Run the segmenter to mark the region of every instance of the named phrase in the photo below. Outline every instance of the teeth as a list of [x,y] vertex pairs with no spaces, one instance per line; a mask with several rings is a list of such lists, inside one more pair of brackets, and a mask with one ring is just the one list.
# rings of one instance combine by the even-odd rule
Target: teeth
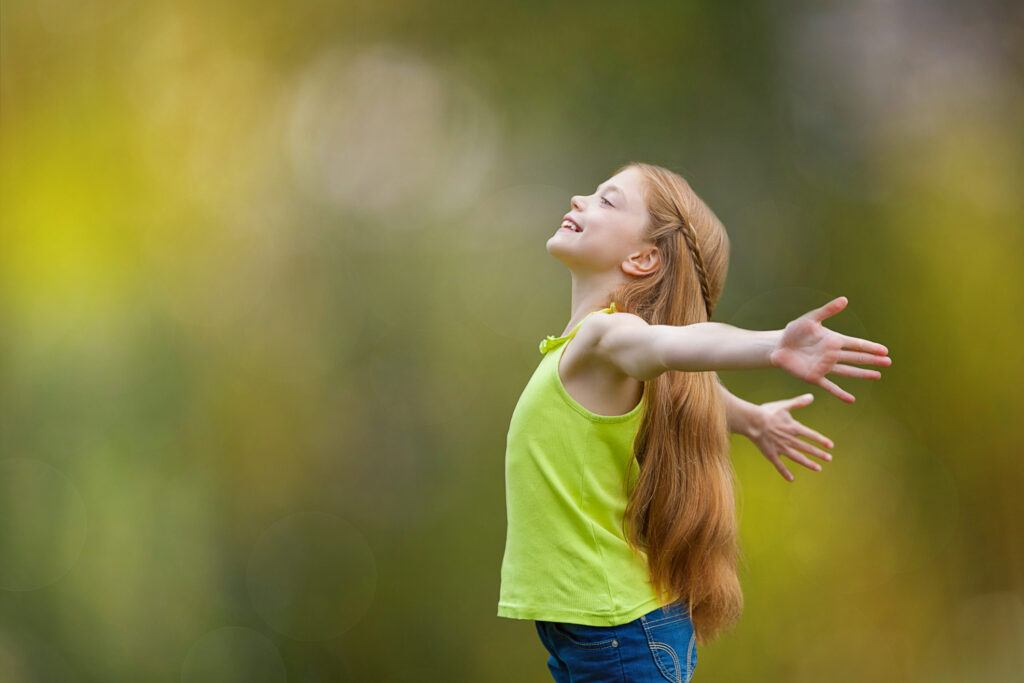
[[581,232],[582,230],[575,225],[575,224],[568,220],[567,220],[562,223],[562,227],[568,228],[576,232]]

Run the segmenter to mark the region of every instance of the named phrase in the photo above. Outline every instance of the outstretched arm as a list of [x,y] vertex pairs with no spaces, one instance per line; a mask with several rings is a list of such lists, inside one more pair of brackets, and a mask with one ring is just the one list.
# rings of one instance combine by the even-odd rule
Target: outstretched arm
[[892,362],[884,345],[838,333],[824,327],[820,321],[843,310],[848,302],[847,297],[840,297],[823,306],[813,310],[788,323],[783,330],[752,331],[717,322],[698,323],[680,326],[668,325],[651,325],[638,316],[624,312],[599,317],[594,349],[597,355],[626,374],[644,381],[650,380],[669,370],[694,372],[733,369],[777,367],[800,379],[824,388],[842,400],[853,403],[854,397],[824,376],[829,373],[869,379],[880,379],[879,371],[853,367],[850,363],[890,366]]
[[771,367],[771,354],[777,347],[784,331],[752,331],[717,322],[708,322],[685,325],[651,325],[638,316],[623,312],[598,318],[599,329],[595,347],[596,354],[631,376],[644,381],[652,379],[669,370],[696,372],[706,371]]

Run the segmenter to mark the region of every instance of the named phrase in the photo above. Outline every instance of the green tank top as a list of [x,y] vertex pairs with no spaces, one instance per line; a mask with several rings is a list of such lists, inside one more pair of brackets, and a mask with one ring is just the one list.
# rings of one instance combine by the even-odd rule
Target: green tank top
[[[595,414],[577,402],[566,390],[557,372],[560,357],[584,320],[562,337],[547,336],[539,345],[543,357],[514,408],[507,437],[505,463],[507,528],[497,615],[501,617],[566,622],[598,626],[612,626],[626,623],[662,605],[649,580],[646,556],[629,548],[622,532],[622,522],[627,501],[626,476],[631,491],[639,472],[631,449],[643,416],[645,397],[628,413],[612,416]],[[600,312],[615,313],[615,304],[586,315]]]

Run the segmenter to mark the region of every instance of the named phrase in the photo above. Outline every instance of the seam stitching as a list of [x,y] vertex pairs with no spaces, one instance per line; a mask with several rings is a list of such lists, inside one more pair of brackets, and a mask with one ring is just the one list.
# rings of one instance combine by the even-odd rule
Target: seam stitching
[[[647,624],[648,623],[644,623],[644,628],[651,651],[656,664],[659,670],[668,681],[675,681],[675,683],[681,683],[681,669],[678,656],[672,647],[666,643],[656,640]],[[661,661],[658,657],[655,651],[660,649],[668,651],[673,661],[675,669],[675,676],[670,675]]]
[[692,676],[693,672],[693,668],[691,665],[691,659],[694,646],[695,642],[695,632],[691,633],[690,643],[688,647],[687,658],[687,670],[686,681],[689,682]]

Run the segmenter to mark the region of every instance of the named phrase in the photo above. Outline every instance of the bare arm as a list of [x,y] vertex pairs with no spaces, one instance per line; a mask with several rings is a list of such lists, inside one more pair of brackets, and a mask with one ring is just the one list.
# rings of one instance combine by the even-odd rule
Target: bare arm
[[782,331],[752,331],[716,322],[707,322],[681,326],[667,325],[651,325],[638,316],[627,313],[617,313],[600,319],[604,322],[599,331],[595,349],[598,355],[630,376],[646,381],[670,370],[690,372],[771,367],[770,355],[781,339]]
[[842,400],[852,403],[856,398],[824,376],[829,373],[867,379],[880,379],[881,372],[854,367],[852,363],[889,366],[892,362],[884,345],[832,331],[822,325],[823,320],[842,311],[848,302],[847,297],[839,297],[823,306],[812,310],[789,322],[783,330],[752,331],[717,322],[698,323],[680,326],[668,325],[651,325],[638,316],[625,312],[599,317],[594,348],[597,356],[626,374],[644,381],[650,380],[669,370],[694,372],[733,369],[776,367],[802,380],[823,388]]
[[[833,448],[833,442],[821,433],[806,426],[791,416],[791,411],[809,405],[813,400],[813,395],[808,393],[793,398],[770,402],[759,405],[748,402],[734,395],[719,381],[719,390],[725,403],[729,431],[745,436],[758,447],[764,457],[770,461],[783,478],[791,482],[795,479],[782,460],[782,455],[813,471],[821,471],[823,467],[806,456],[810,455],[828,462],[832,460],[832,455],[818,447]],[[816,441],[816,445],[798,437],[808,437]]]

